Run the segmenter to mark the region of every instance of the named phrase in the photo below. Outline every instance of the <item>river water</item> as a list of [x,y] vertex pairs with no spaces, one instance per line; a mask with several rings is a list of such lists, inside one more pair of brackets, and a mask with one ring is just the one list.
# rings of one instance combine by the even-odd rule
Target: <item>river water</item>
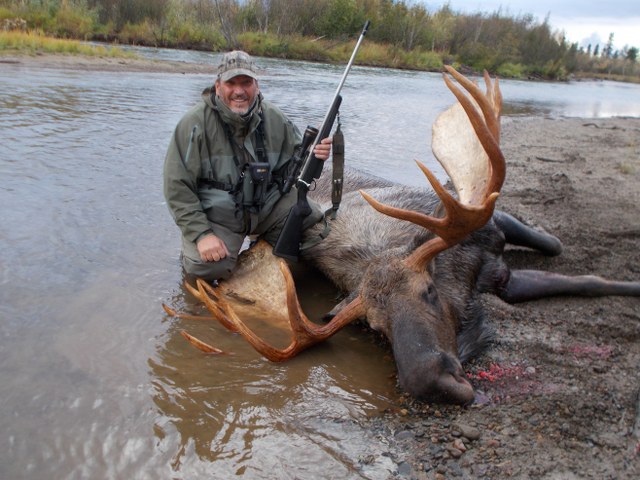
[[[184,310],[196,310],[196,301],[185,293],[179,259],[179,234],[168,213],[160,188],[164,153],[175,124],[213,78],[203,74],[121,73],[53,70],[14,64],[0,64],[0,203],[3,225],[0,235],[0,431],[0,479],[119,478],[228,478],[237,474],[250,478],[387,478],[395,465],[383,453],[386,443],[361,425],[367,418],[397,404],[393,363],[385,349],[357,327],[345,329],[334,338],[283,365],[263,360],[239,338],[210,323],[170,319],[161,310],[162,301]],[[341,119],[347,142],[347,164],[410,185],[424,184],[412,162],[415,157],[431,165],[442,179],[442,171],[434,165],[429,146],[430,124],[452,98],[436,74],[355,67],[344,86]],[[584,116],[640,116],[640,86],[603,82],[552,84],[503,81],[506,115]],[[286,111],[300,128],[320,123],[343,70],[339,66],[259,59],[264,69],[261,91]],[[335,291],[319,280],[303,300],[316,319],[333,305]],[[222,357],[207,356],[187,345],[178,332],[183,328],[234,354]],[[217,64],[217,54],[139,49],[142,55]]]

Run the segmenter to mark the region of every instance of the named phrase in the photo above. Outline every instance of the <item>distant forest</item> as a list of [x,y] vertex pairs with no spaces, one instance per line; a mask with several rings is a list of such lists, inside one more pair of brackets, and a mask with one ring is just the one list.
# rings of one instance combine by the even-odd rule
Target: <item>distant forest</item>
[[198,50],[217,51],[240,48],[255,55],[330,62],[343,61],[350,53],[353,40],[360,32],[366,19],[371,20],[371,27],[357,60],[359,64],[423,70],[440,70],[443,63],[476,71],[486,70],[504,77],[553,79],[560,80],[576,76],[598,77],[639,82],[640,70],[637,65],[638,47],[629,45],[619,50],[613,48],[615,32],[611,32],[607,43],[580,48],[577,43],[568,43],[561,33],[551,29],[547,18],[540,20],[529,14],[508,16],[499,11],[487,13],[463,14],[452,10],[448,4],[434,12],[418,1],[376,0],[0,0],[0,24],[15,19],[26,20],[27,28],[57,37]]

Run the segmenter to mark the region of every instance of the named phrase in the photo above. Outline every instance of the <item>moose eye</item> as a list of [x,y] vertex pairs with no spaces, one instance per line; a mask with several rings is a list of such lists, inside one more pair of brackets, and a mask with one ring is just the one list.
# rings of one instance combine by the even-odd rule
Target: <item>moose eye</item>
[[430,284],[427,287],[422,293],[421,295],[424,301],[432,305],[435,305],[438,301],[438,295],[436,290],[434,286]]

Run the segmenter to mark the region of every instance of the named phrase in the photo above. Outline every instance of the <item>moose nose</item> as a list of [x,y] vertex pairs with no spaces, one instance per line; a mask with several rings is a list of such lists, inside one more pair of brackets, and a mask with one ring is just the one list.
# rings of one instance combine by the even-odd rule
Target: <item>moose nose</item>
[[474,389],[466,379],[461,365],[457,358],[445,352],[438,351],[426,352],[418,358],[413,357],[413,361],[408,362],[396,355],[400,383],[403,389],[415,397],[430,401],[463,404],[471,403],[474,399]]

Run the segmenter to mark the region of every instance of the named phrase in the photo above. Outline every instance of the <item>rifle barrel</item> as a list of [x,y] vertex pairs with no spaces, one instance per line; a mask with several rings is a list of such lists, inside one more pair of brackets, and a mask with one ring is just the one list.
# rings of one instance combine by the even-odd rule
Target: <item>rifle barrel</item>
[[[320,128],[320,132],[322,132],[326,124],[330,119],[332,112],[332,108],[336,99],[339,95],[354,62],[358,51],[363,40],[368,30],[370,24],[370,20],[367,20],[360,35],[339,83],[334,95],[334,99],[331,103],[329,108],[326,113]],[[322,140],[321,135],[318,135],[310,148],[310,152],[312,152],[319,142]]]

